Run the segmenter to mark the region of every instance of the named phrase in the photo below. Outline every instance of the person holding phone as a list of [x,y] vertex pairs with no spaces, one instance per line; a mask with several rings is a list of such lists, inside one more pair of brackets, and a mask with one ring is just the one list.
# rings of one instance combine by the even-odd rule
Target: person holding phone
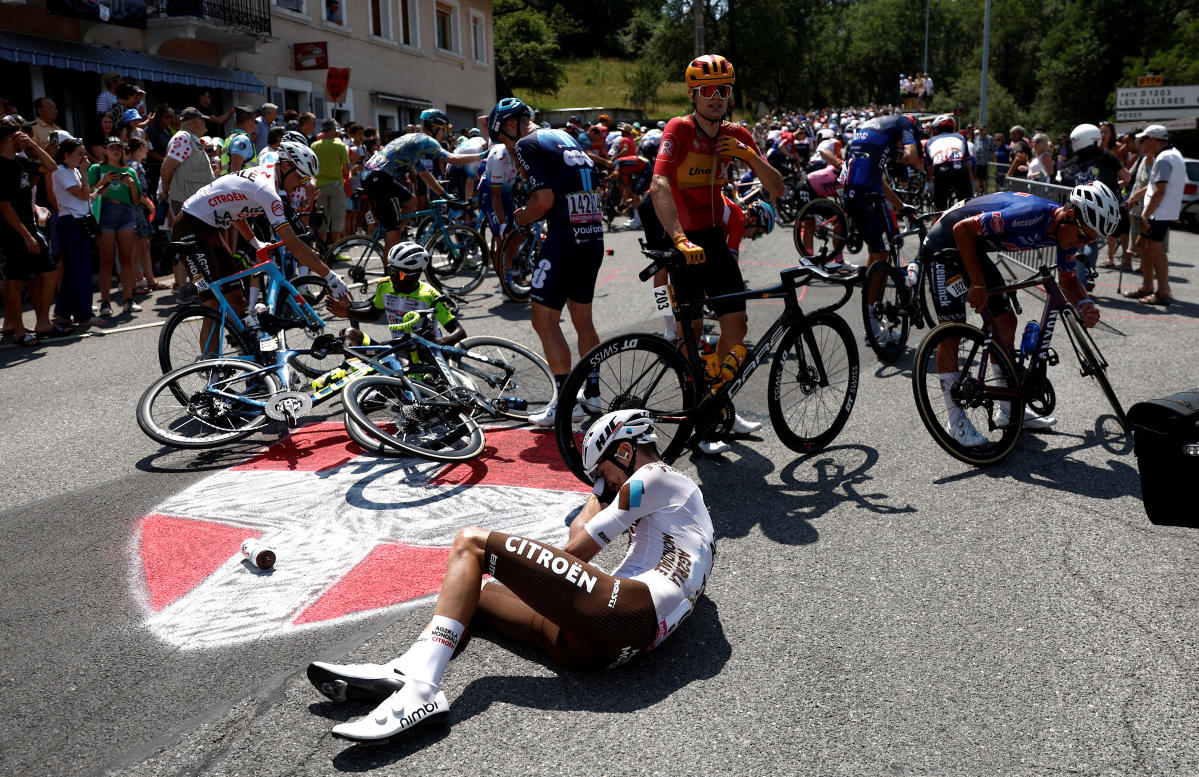
[[142,308],[133,300],[135,251],[134,229],[135,223],[134,206],[143,196],[135,171],[125,164],[125,144],[118,137],[109,137],[105,143],[103,163],[91,165],[88,171],[89,184],[101,194],[93,208],[100,226],[99,246],[100,252],[99,272],[100,300],[99,317],[107,318],[113,315],[110,299],[112,273],[115,261],[119,257],[119,273],[122,292],[124,313],[141,312]]

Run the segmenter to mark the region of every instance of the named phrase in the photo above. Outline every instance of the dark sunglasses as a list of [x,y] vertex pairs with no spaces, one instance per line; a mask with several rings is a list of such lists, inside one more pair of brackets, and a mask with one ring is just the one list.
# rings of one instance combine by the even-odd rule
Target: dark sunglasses
[[714,98],[725,99],[730,98],[732,87],[731,85],[702,85],[694,88],[702,99],[710,99]]

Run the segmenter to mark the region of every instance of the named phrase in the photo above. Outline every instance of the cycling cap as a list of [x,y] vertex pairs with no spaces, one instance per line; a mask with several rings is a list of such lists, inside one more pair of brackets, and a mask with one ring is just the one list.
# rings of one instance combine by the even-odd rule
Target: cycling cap
[[1119,206],[1116,197],[1107,185],[1099,181],[1092,181],[1074,187],[1070,195],[1070,202],[1074,205],[1079,221],[1093,229],[1103,238],[1113,234],[1119,222]]
[[309,146],[308,138],[300,132],[293,130],[284,133],[282,137],[282,142],[291,142],[298,143],[305,146]]
[[[621,440],[629,440],[635,444],[651,443],[657,440],[654,421],[644,409],[629,409],[609,413],[599,418],[588,430],[583,439],[582,448],[583,467],[589,477],[594,480],[598,475],[597,468],[601,461],[609,458],[609,453]],[[633,461],[631,456],[628,461],[612,460],[631,474]]]
[[426,249],[416,242],[406,241],[394,245],[388,253],[387,262],[389,270],[398,270],[408,273],[418,273],[424,270],[429,263],[430,257]]
[[519,119],[523,117],[532,118],[533,114],[531,109],[518,98],[512,97],[500,100],[492,110],[488,119],[488,133],[492,142],[499,142],[502,134],[500,130],[504,122],[513,117]]
[[1070,140],[1072,148],[1076,152],[1083,148],[1091,146],[1098,146],[1101,142],[1101,134],[1100,130],[1096,125],[1087,123],[1076,126],[1070,133]]
[[691,61],[685,71],[685,76],[688,90],[706,84],[722,84],[733,85],[735,81],[733,65],[724,56],[713,54],[705,54]]
[[450,122],[448,115],[440,109],[430,108],[421,112],[420,117],[423,124],[427,126],[447,126]]
[[931,124],[931,129],[933,132],[956,131],[957,127],[954,117],[948,114],[944,114],[935,118]]
[[319,161],[315,153],[306,145],[288,141],[280,143],[279,152],[279,160],[290,162],[302,176],[315,179],[319,172]]
[[759,227],[764,234],[770,234],[773,230],[775,226],[775,213],[773,207],[764,201],[759,200],[752,203],[749,207],[749,211],[756,216]]

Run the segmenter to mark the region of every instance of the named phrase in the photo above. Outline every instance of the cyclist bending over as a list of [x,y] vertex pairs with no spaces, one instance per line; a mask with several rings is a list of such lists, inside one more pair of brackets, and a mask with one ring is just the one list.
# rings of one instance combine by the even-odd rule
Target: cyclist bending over
[[[309,664],[308,677],[320,692],[337,701],[384,700],[370,715],[334,726],[332,735],[353,741],[378,742],[449,713],[449,703],[440,686],[446,667],[475,616],[508,637],[539,647],[561,666],[574,669],[614,668],[660,645],[694,609],[710,574],[715,556],[713,526],[698,485],[659,460],[654,423],[643,410],[623,410],[601,416],[583,438],[583,463],[597,485],[572,523],[564,550],[533,539],[472,527],[461,530],[455,538],[432,620],[404,655],[386,664]],[[630,538],[625,558],[611,574],[588,562],[627,531]]]
[[[998,340],[1011,352],[1017,323],[1004,295],[988,295],[988,290],[1006,285],[987,252],[991,250],[1019,250],[1056,247],[1059,284],[1063,293],[1078,309],[1085,327],[1093,327],[1100,318],[1099,308],[1076,277],[1076,253],[1080,247],[1113,233],[1119,221],[1119,206],[1113,192],[1101,182],[1095,181],[1072,189],[1067,206],[1025,193],[1000,192],[975,198],[946,211],[929,232],[920,252],[923,261],[928,261],[938,321],[966,321],[965,302],[980,314],[984,306],[990,311]],[[938,349],[937,365],[950,414],[951,431],[960,444],[974,447],[987,441],[955,404],[948,393],[956,378],[958,341],[945,340]],[[1051,417],[1040,418],[1026,408],[1024,426],[1033,429],[1049,428],[1057,421]]]
[[912,207],[904,205],[886,182],[883,174],[895,151],[901,151],[901,163],[918,168],[924,167],[919,142],[923,133],[919,122],[911,113],[877,117],[861,124],[854,133],[846,150],[846,162],[841,173],[841,181],[845,186],[845,208],[868,247],[868,265],[886,259],[895,227],[895,212],[916,212]]

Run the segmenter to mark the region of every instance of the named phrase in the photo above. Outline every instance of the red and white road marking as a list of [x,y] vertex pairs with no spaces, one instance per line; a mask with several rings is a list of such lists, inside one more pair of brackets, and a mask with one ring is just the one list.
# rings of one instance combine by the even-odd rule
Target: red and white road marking
[[[585,487],[562,465],[551,434],[523,429],[489,429],[486,447],[479,459],[451,466],[419,459],[384,459],[361,454],[339,424],[318,424],[301,429],[248,463],[210,476],[167,500],[141,519],[135,545],[135,591],[147,612],[146,624],[159,638],[182,649],[197,649],[250,641],[372,614],[383,608],[410,606],[437,593],[452,540],[462,527],[477,525],[559,544],[566,540],[565,517],[580,506]],[[271,571],[258,570],[241,561],[240,542],[258,536],[275,550],[279,560]]]

